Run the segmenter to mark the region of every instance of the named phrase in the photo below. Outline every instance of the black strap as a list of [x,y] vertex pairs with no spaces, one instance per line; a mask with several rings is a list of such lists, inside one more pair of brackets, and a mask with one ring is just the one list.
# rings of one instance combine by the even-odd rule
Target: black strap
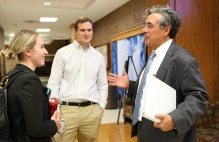
[[[7,89],[6,89],[13,81],[16,77],[28,71],[16,70],[15,69],[7,73],[4,77],[4,78],[0,81],[4,83],[2,84],[1,88],[2,86],[2,91],[4,91],[4,93],[2,95],[4,94],[4,100],[1,100],[4,102],[5,101],[3,108],[4,106],[6,111],[5,112],[5,113],[7,124],[10,125],[9,122],[7,112]],[[8,81],[9,82],[6,82],[2,81],[3,79],[4,81],[4,79]]]
[[14,70],[16,69],[13,70],[9,72],[8,72],[6,76],[8,77],[9,81],[8,82],[4,87],[4,88],[10,85],[16,77],[22,74],[27,72],[28,71],[18,70]]

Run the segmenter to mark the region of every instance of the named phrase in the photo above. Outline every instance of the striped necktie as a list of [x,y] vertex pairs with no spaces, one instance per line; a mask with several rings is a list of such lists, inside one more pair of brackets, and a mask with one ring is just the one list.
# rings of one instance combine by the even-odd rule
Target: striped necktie
[[156,56],[155,52],[153,51],[150,56],[149,58],[143,74],[141,81],[136,97],[134,110],[132,118],[132,124],[135,125],[138,121],[139,114],[139,110],[141,105],[141,100],[143,92],[144,87],[146,83],[146,80],[147,74],[149,71],[151,65],[155,56]]

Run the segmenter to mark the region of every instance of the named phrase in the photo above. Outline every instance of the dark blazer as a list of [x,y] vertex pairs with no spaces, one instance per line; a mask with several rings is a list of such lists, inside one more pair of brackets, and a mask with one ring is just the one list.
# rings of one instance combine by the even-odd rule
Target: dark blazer
[[54,135],[57,131],[57,129],[55,121],[51,120],[49,105],[47,96],[44,92],[44,88],[38,76],[29,68],[21,64],[17,64],[14,70],[20,70],[27,71],[27,73],[22,74],[17,77],[8,88],[8,114],[10,125],[10,136],[17,142],[50,142],[50,137]]
[[[201,116],[204,112],[208,104],[209,99],[207,90],[197,62],[195,58],[183,48],[176,44],[177,43],[172,42],[158,70],[156,76],[159,79],[175,89],[176,91],[176,96],[177,108],[173,111],[169,113],[173,120],[177,128],[168,132],[164,132],[159,129],[154,128],[153,122],[147,119],[143,119],[147,127],[145,127],[146,131],[146,134],[140,134],[145,136],[145,141],[150,142],[197,142],[196,133],[195,122],[197,118]],[[138,123],[132,127],[132,136],[137,135]],[[136,88],[138,88],[139,78],[136,82]],[[134,97],[136,97],[136,92]],[[137,92],[137,89],[134,91]]]

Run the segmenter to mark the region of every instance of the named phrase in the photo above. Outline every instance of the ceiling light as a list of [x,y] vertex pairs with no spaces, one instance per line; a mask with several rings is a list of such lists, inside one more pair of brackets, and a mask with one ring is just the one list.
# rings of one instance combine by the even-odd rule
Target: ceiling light
[[14,35],[16,34],[13,33],[9,34],[9,37],[14,37]]
[[50,32],[50,29],[37,29],[36,32]]
[[57,20],[57,18],[55,17],[41,17],[40,20],[40,22],[56,22]]
[[49,2],[44,2],[44,5],[51,5],[51,3]]

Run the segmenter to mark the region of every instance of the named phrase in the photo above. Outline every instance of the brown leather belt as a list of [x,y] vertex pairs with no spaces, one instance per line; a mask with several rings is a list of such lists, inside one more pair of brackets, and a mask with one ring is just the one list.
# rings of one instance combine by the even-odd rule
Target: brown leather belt
[[77,103],[79,102],[68,102],[62,101],[62,104],[60,105],[64,105],[75,106],[83,107],[95,104],[97,104],[97,103],[89,101],[83,102]]

